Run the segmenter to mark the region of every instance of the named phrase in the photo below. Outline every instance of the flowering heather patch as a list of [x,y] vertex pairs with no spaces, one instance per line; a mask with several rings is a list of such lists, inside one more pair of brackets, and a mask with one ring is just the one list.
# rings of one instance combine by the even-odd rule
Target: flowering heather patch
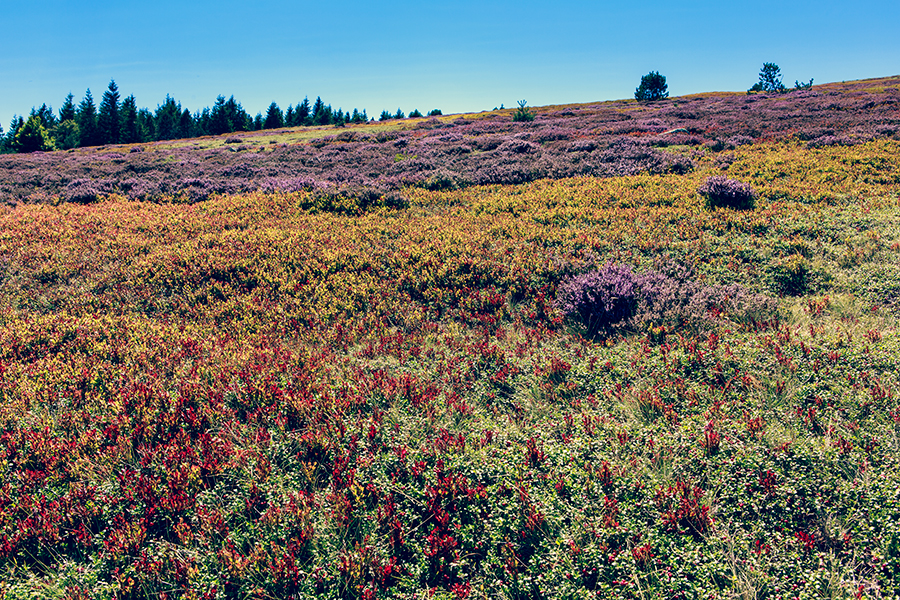
[[608,263],[598,270],[577,275],[560,282],[557,293],[557,304],[563,316],[573,319],[581,325],[588,336],[606,335],[627,330],[646,331],[654,327],[682,328],[686,326],[702,327],[714,319],[726,316],[741,321],[763,322],[775,317],[775,302],[761,295],[748,293],[741,285],[705,285],[690,278],[692,272],[676,265],[666,265],[669,275],[653,270],[643,273],[634,273],[630,266]]
[[754,141],[801,140],[811,148],[856,145],[878,139],[897,138],[900,127],[900,88],[896,79],[818,86],[813,90],[774,95],[714,94],[665,99],[645,106],[628,101],[540,110],[534,122],[512,122],[509,111],[492,113],[477,118],[431,119],[406,128],[402,122],[391,125],[355,125],[336,135],[325,129],[318,138],[305,128],[295,134],[264,132],[133,146],[103,147],[59,152],[0,156],[0,200],[8,202],[93,201],[115,192],[132,199],[157,201],[175,199],[196,202],[212,195],[265,191],[295,191],[298,178],[317,187],[367,189],[380,196],[408,185],[435,189],[434,181],[452,181],[455,186],[522,183],[544,178],[682,173],[696,169],[698,153],[686,153],[687,147],[713,153],[740,147]]
[[751,185],[719,175],[715,175],[708,178],[698,189],[698,193],[705,197],[710,207],[725,207],[740,210],[752,209],[755,205],[758,195]]
[[[365,186],[352,195],[296,172],[289,189],[276,186],[251,162],[230,164],[236,175],[271,188],[165,205],[112,195],[100,200],[0,208],[0,594],[4,598],[470,598],[698,598],[893,597],[900,588],[898,476],[900,216],[897,141],[877,140],[862,144],[810,148],[802,141],[736,145],[725,175],[753,184],[761,199],[751,211],[704,210],[696,190],[709,176],[723,172],[717,153],[696,148],[692,172],[535,180],[515,185],[407,187],[399,207],[388,207]],[[578,277],[600,268],[597,289],[611,328],[625,315],[640,327],[613,327],[619,336],[590,339],[566,327],[558,302]],[[806,275],[796,297],[778,290],[802,258]],[[409,141],[390,150],[390,165],[420,160]],[[473,122],[422,130],[450,133]],[[486,130],[509,124],[474,121]]]

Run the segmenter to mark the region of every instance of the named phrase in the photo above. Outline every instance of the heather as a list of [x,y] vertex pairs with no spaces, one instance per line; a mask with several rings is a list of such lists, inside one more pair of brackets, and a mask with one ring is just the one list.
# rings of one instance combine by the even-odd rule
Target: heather
[[727,161],[731,150],[756,141],[795,140],[816,148],[854,145],[878,139],[896,139],[900,132],[900,89],[896,78],[828,85],[782,94],[709,94],[660,100],[644,104],[628,101],[535,109],[519,107],[534,120],[514,119],[515,110],[493,111],[469,117],[437,117],[397,120],[369,125],[349,125],[342,129],[311,127],[234,133],[225,136],[125,146],[107,146],[58,152],[0,156],[0,199],[7,202],[92,201],[115,192],[131,199],[157,201],[175,199],[194,202],[218,194],[327,188],[348,195],[362,190],[381,196],[408,187],[442,188],[492,184],[517,184],[545,178],[681,173],[695,169],[697,156],[715,154]]
[[[755,136],[736,143],[614,146],[689,158],[692,168],[513,179],[507,165],[480,161],[512,181],[460,184],[456,150],[425,181],[384,188],[359,178],[339,182],[297,171],[290,186],[272,184],[249,157],[334,151],[348,140],[257,151],[249,137],[208,151],[243,158],[253,190],[223,189],[174,202],[128,195],[112,176],[100,195],[87,189],[103,178],[80,177],[81,199],[65,203],[33,178],[31,200],[0,208],[0,594],[5,598],[667,598],[891,598],[900,588],[898,312],[900,301],[900,142],[881,134],[849,144],[812,145],[794,135]],[[454,139],[468,154],[544,158],[546,145],[561,143],[613,157],[602,134],[574,139],[548,127],[545,141],[498,132]],[[515,127],[508,117],[411,130],[383,128],[370,133],[392,146],[391,164],[423,160],[415,145],[466,128]],[[719,175],[757,192],[753,207],[712,206],[698,190]],[[162,147],[139,151],[6,157],[17,162],[84,155],[101,171],[116,159],[163,158]],[[834,103],[853,103],[861,91],[850,86]],[[864,118],[847,110],[834,112],[863,126]],[[536,110],[534,134],[549,110]]]

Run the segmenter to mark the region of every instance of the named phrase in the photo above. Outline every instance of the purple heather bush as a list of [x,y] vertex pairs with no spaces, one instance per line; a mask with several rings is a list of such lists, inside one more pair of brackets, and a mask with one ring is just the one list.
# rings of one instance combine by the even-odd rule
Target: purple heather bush
[[719,175],[715,175],[708,178],[697,190],[699,194],[705,197],[709,206],[713,208],[724,207],[740,210],[748,210],[754,208],[758,195],[751,185]]
[[643,273],[635,273],[629,265],[608,263],[599,269],[572,276],[562,281],[557,290],[556,304],[563,316],[580,327],[588,337],[604,337],[627,331],[644,331],[655,326],[667,325],[705,329],[722,317],[739,322],[759,322],[769,320],[777,311],[777,300],[750,292],[740,285],[711,285],[698,281],[690,268],[668,261],[656,263],[655,268]]

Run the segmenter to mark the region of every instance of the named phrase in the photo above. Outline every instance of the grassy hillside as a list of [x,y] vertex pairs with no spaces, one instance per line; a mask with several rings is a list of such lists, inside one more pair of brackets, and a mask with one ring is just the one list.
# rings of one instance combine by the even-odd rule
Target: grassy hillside
[[[449,129],[413,127],[381,142],[348,137],[258,153],[249,137],[240,152],[151,148],[7,158],[4,186],[12,201],[0,214],[0,588],[3,598],[891,598],[900,590],[900,380],[900,142],[896,138],[896,79],[786,96],[707,95],[645,106],[554,107],[520,131],[504,115],[467,119]],[[143,176],[165,180],[163,165],[206,172],[213,185],[234,185],[234,193],[128,197]],[[421,160],[420,179],[336,178],[349,156],[376,156],[392,165]],[[758,193],[753,209],[713,208],[697,190],[716,174],[749,184]],[[97,190],[64,203],[68,168],[101,170],[75,184]],[[280,166],[310,183],[247,187]],[[477,180],[479,171],[500,179],[524,173],[514,184]],[[679,119],[704,123],[694,131],[671,132]],[[428,184],[439,170],[449,184]]]

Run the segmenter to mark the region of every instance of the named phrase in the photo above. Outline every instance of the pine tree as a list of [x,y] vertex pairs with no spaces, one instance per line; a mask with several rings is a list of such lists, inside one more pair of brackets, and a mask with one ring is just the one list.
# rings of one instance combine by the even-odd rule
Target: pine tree
[[178,136],[183,139],[194,137],[194,120],[189,110],[186,108],[182,110],[179,121],[178,132]]
[[139,131],[137,116],[138,112],[134,95],[130,95],[122,101],[120,109],[120,142],[128,144],[137,143],[142,141]]
[[141,108],[138,112],[137,118],[139,135],[139,141],[143,142],[155,139],[155,124],[153,115],[148,108]]
[[642,77],[639,86],[635,92],[635,99],[641,102],[658,100],[668,98],[666,78],[658,72],[651,72]]
[[76,108],[74,102],[74,97],[70,92],[67,96],[59,112],[59,120],[60,122],[68,120],[74,121],[76,117]]
[[211,134],[210,128],[211,118],[211,113],[210,108],[206,107],[195,116],[195,125],[197,128],[197,134],[203,136]]
[[119,143],[120,135],[120,105],[119,101],[120,97],[117,86],[114,80],[110,80],[107,91],[103,94],[99,110],[98,127],[101,143],[106,144],[115,144]]
[[294,120],[294,110],[292,105],[289,105],[288,109],[286,109],[284,119],[285,126],[289,127],[293,127],[295,125]]
[[84,98],[79,105],[76,117],[76,121],[79,127],[81,137],[80,140],[80,146],[95,146],[101,144],[99,135],[97,119],[97,111],[90,89],[88,89]]
[[307,96],[305,97],[302,103],[296,108],[295,120],[298,126],[307,126],[311,124],[311,112],[310,103]]
[[263,129],[276,129],[284,127],[285,123],[284,116],[276,103],[272,102],[268,108],[263,126]]
[[29,116],[35,116],[39,118],[44,128],[48,131],[54,127],[57,123],[56,117],[53,113],[52,108],[45,104],[44,104],[38,109],[32,108],[31,115]]
[[225,104],[226,113],[230,122],[231,131],[247,131],[252,125],[252,119],[239,103],[235,100],[233,94]]
[[154,118],[155,122],[156,140],[165,140],[176,139],[178,136],[178,129],[181,113],[181,106],[178,104],[167,94],[166,99],[163,105],[158,106]]
[[75,120],[71,119],[67,119],[59,122],[50,132],[54,142],[55,146],[59,149],[65,150],[78,147],[80,140],[80,130]]
[[210,133],[213,135],[219,135],[232,132],[231,124],[226,111],[226,101],[223,95],[219,95],[211,111],[210,124]]

